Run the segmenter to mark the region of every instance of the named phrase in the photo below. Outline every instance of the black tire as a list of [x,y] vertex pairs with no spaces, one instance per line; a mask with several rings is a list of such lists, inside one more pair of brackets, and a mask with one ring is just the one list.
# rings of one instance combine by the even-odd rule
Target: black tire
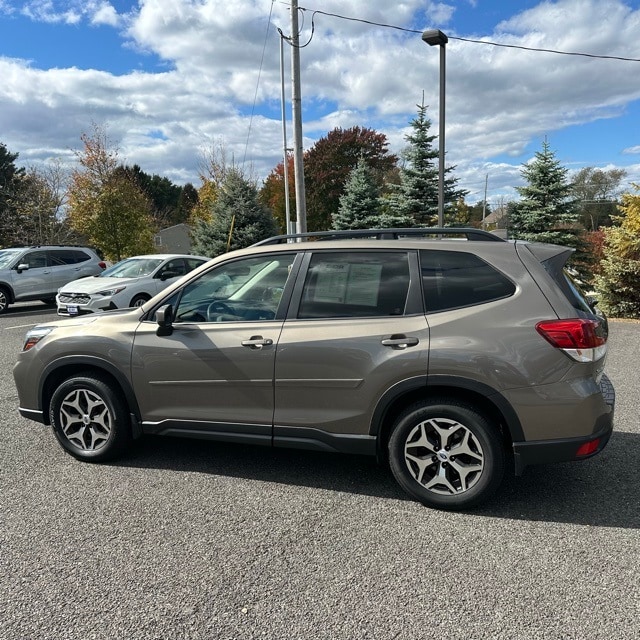
[[390,466],[395,479],[407,493],[427,506],[450,510],[466,509],[479,505],[490,497],[497,489],[503,479],[505,464],[505,452],[500,433],[486,418],[470,406],[452,399],[438,398],[430,401],[414,404],[399,416],[394,426],[388,445]]
[[90,462],[100,462],[113,459],[119,455],[130,445],[132,438],[128,412],[120,396],[108,382],[91,374],[80,374],[62,382],[53,394],[50,405],[50,420],[57,440],[66,451],[78,459]]
[[4,287],[0,287],[0,314],[5,312],[9,306],[10,302],[10,297],[8,291]]
[[150,298],[148,295],[144,294],[138,294],[134,296],[130,302],[130,307],[136,307],[140,306],[149,300]]

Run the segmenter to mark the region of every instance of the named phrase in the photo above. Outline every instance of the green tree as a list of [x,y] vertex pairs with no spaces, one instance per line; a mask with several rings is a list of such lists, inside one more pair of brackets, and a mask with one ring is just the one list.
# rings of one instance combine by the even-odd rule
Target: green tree
[[84,148],[76,154],[80,167],[72,172],[69,193],[69,220],[73,228],[87,237],[90,242],[104,252],[106,258],[117,261],[131,255],[153,252],[153,225],[150,202],[138,185],[119,165],[117,152],[109,148],[105,130],[94,124],[93,135],[82,133],[81,138]]
[[568,170],[561,165],[545,139],[542,146],[542,151],[536,152],[534,159],[522,167],[521,174],[526,182],[525,186],[515,188],[522,198],[511,207],[509,222],[509,231],[512,238],[576,247],[579,227],[576,201],[572,194],[572,187],[567,178]]
[[19,191],[22,186],[25,175],[25,169],[17,167],[15,163],[19,154],[9,152],[4,144],[0,142],[0,247],[16,244],[16,236],[20,231],[20,225],[19,214],[16,208],[16,200]]
[[339,208],[337,213],[332,216],[333,229],[361,229],[399,227],[407,226],[410,222],[407,218],[396,216],[391,212],[385,209],[381,202],[380,195],[381,189],[365,159],[361,157],[356,166],[351,172],[339,201]]
[[348,129],[336,128],[317,141],[304,155],[304,170],[307,212],[307,226],[309,231],[329,230],[332,223],[332,217],[338,210],[340,197],[351,172],[357,164],[360,157],[365,159],[377,182],[382,187],[388,174],[394,171],[398,158],[389,152],[386,136],[371,129],[356,126]]
[[193,235],[193,251],[197,254],[215,257],[227,251],[243,248],[276,234],[276,224],[270,211],[259,202],[256,185],[244,177],[238,168],[230,168],[211,207],[211,216],[209,220],[197,219]]
[[627,174],[626,170],[620,169],[603,170],[592,167],[585,167],[576,173],[572,182],[572,195],[578,202],[579,218],[584,227],[590,231],[596,231],[602,226],[607,226],[611,224],[611,217],[616,214],[618,201],[620,194],[620,185],[622,180]]
[[593,281],[595,256],[589,251],[590,247],[585,230],[580,223],[577,202],[573,194],[573,186],[568,180],[568,170],[561,165],[545,139],[541,151],[537,152],[533,160],[524,166],[521,172],[527,183],[524,187],[516,187],[521,199],[512,206],[509,213],[509,234],[511,238],[531,241],[557,244],[574,248],[575,252],[568,263],[574,268],[582,281],[589,284]]
[[622,197],[622,203],[619,208],[619,214],[613,217],[614,226],[603,229],[605,238],[604,243],[605,257],[601,264],[601,273],[595,279],[600,304],[604,312],[612,316],[636,318],[640,318],[640,185],[634,184],[635,193],[625,193]]
[[[437,136],[430,134],[431,121],[426,117],[427,107],[424,102],[418,106],[418,115],[410,123],[412,130],[405,138],[409,144],[402,154],[404,165],[400,170],[400,183],[394,188],[390,203],[393,210],[397,215],[410,217],[415,225],[434,225],[438,221],[439,175],[439,150],[433,147],[433,142]],[[457,188],[457,179],[451,174],[455,167],[445,167],[444,188],[444,212],[445,224],[451,224],[455,215],[457,202],[465,197],[467,191]]]
[[152,175],[145,173],[137,164],[130,167],[123,168],[150,200],[152,217],[154,221],[156,229],[187,222],[193,208],[198,202],[197,190],[190,182],[183,186],[177,185],[167,178],[156,174]]

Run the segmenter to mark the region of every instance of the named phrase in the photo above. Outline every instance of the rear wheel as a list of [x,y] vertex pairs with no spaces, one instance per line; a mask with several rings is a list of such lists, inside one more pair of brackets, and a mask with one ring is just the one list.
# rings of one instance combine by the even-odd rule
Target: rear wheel
[[52,397],[50,407],[50,419],[58,442],[68,453],[81,460],[99,462],[114,458],[124,450],[131,441],[131,431],[126,408],[119,395],[109,383],[102,379],[89,374],[80,375],[66,380],[57,388]]
[[389,442],[389,458],[392,471],[399,484],[412,496],[428,506],[444,509],[462,509],[476,506],[490,497],[498,487],[504,474],[505,454],[500,434],[485,417],[469,406],[452,399],[441,398],[411,406],[396,421]]
[[0,314],[4,313],[8,307],[10,303],[10,298],[8,293],[6,289],[0,286]]

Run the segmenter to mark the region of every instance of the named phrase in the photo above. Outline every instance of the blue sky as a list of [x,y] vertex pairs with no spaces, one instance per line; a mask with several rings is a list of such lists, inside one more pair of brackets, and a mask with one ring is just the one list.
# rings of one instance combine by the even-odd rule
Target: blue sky
[[[627,182],[640,182],[640,62],[562,55],[486,44],[491,43],[640,60],[640,0],[458,0],[449,2],[368,0],[300,0],[301,43],[311,41],[301,51],[304,143],[306,147],[335,127],[368,126],[386,134],[393,152],[402,151],[409,124],[424,93],[435,135],[438,131],[439,54],[420,40],[422,29],[440,28],[451,38],[447,47],[446,141],[447,163],[455,164],[460,186],[470,190],[469,202],[481,200],[488,175],[488,199],[494,204],[516,197],[515,187],[522,183],[520,170],[547,139],[561,163],[572,172],[586,166],[626,169]],[[90,131],[94,122],[105,127],[123,162],[138,164],[147,172],[198,185],[203,160],[212,149],[224,148],[227,157],[246,162],[258,179],[264,178],[282,157],[278,28],[290,35],[290,15],[287,0],[65,0],[0,0],[0,142],[19,155],[18,164],[39,167],[56,160],[72,168],[82,133]],[[285,90],[289,99],[289,52],[287,47]],[[401,27],[395,30],[366,22]],[[363,20],[346,20],[326,13]]]

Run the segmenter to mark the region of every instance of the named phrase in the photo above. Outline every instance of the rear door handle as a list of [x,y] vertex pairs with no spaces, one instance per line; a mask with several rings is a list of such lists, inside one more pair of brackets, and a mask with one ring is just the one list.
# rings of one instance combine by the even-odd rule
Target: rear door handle
[[273,340],[269,338],[265,339],[261,336],[253,336],[248,340],[244,340],[240,343],[244,346],[256,350],[262,349],[265,346],[270,346],[273,344]]
[[390,338],[381,340],[381,344],[384,346],[389,346],[395,349],[405,349],[408,347],[417,345],[419,343],[419,339],[415,337],[408,337],[404,335],[400,334],[393,334]]

